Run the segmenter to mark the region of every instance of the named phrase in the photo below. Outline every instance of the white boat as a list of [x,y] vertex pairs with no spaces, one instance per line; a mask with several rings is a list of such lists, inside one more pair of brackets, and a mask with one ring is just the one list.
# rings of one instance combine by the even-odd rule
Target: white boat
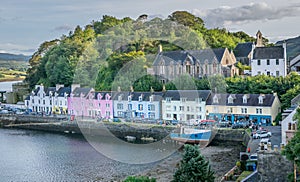
[[200,144],[201,149],[202,148],[207,146],[212,140],[215,136],[216,132],[216,122],[213,120],[203,120],[198,124],[200,125],[195,127],[187,126],[181,126],[180,128],[180,132],[178,133],[171,133],[170,136],[172,140],[179,141],[179,142],[195,144]]

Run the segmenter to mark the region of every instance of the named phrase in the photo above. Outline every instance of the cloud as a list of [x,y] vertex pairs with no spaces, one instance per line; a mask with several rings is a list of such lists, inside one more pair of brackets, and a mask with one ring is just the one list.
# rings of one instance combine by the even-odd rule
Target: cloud
[[55,31],[69,31],[73,29],[73,27],[69,25],[65,24],[67,25],[64,25],[58,26],[53,29]]
[[264,21],[281,19],[287,17],[295,17],[300,15],[300,4],[295,4],[292,6],[273,7],[263,2],[253,3],[245,5],[238,7],[233,7],[225,6],[214,9],[205,10],[193,9],[192,13],[204,19],[205,22],[208,27],[226,27],[230,25],[239,24],[243,24],[255,21]]

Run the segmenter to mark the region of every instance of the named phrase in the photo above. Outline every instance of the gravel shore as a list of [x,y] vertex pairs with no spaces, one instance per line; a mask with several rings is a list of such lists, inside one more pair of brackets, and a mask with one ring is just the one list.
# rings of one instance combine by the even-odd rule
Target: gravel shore
[[[212,168],[215,172],[216,181],[220,181],[223,175],[235,166],[236,162],[239,158],[240,151],[244,151],[244,147],[240,144],[235,144],[228,146],[209,146],[201,150],[201,154],[209,161]],[[152,178],[156,178],[158,182],[166,182],[171,181],[181,158],[181,154],[182,153],[178,152],[165,159],[155,166],[154,167],[142,172],[138,175],[148,176]]]

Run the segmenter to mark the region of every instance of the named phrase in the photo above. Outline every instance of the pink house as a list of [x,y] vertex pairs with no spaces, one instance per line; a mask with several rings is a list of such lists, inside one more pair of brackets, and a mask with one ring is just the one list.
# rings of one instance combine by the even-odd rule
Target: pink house
[[94,89],[90,88],[76,88],[70,95],[68,99],[68,111],[70,115],[85,117],[100,118],[104,118],[108,119],[113,118],[113,107],[112,103],[111,94],[110,92],[95,92]]

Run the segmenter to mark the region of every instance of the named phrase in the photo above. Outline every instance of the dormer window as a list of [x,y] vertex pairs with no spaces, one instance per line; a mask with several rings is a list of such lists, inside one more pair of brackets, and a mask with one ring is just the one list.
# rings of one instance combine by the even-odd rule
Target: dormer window
[[243,104],[247,104],[247,99],[248,99],[247,95],[244,95],[243,98]]
[[171,102],[171,98],[169,97],[167,97],[166,100],[166,102]]
[[108,94],[106,94],[105,98],[107,99],[105,100],[110,100],[110,95]]
[[150,102],[154,101],[153,100],[153,96],[150,96],[149,99]]
[[143,101],[142,100],[142,96],[143,95],[139,96],[139,102]]
[[122,95],[119,95],[118,97],[118,101],[121,101],[122,99]]
[[218,98],[216,94],[213,98],[213,103],[219,103],[218,100]]
[[228,104],[233,104],[233,97],[232,99],[231,94],[228,98]]
[[133,99],[132,98],[131,96],[128,96],[128,100],[129,102]]
[[263,104],[263,98],[264,98],[261,94],[258,98],[258,100],[259,104]]

